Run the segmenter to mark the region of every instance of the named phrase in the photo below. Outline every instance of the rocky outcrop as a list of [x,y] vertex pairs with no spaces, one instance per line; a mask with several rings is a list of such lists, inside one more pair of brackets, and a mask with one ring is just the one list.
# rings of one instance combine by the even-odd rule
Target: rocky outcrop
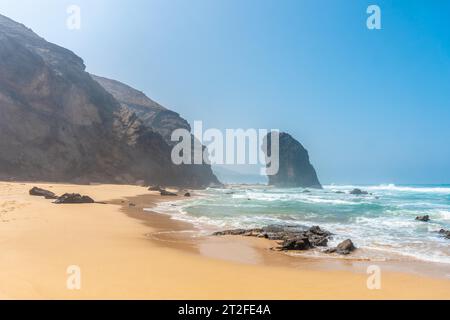
[[143,92],[137,90],[121,82],[94,75],[91,75],[93,79],[99,83],[105,90],[112,94],[115,99],[120,103],[122,107],[131,111],[148,127],[161,135],[168,144],[173,144],[171,137],[172,132],[177,129],[185,129],[190,132],[191,128],[188,122],[177,113],[167,109],[146,96]]
[[58,197],[52,192],[41,188],[35,187],[33,187],[33,188],[29,190],[29,194],[33,196],[37,196],[44,197],[47,199],[57,199]]
[[356,188],[357,189],[354,189],[351,191],[350,192],[351,195],[366,195],[370,194],[366,191],[364,191],[360,189]]
[[213,235],[217,236],[234,235],[257,237],[280,241],[278,249],[283,251],[296,250],[307,250],[316,247],[326,247],[332,234],[329,232],[324,230],[317,226],[312,227],[308,229],[295,226],[269,226],[264,228],[248,229],[240,229],[228,230],[214,233]]
[[441,229],[439,232],[439,234],[446,238],[446,239],[450,239],[450,230]]
[[430,220],[430,219],[429,215],[425,215],[423,216],[417,216],[415,219],[415,220],[425,222],[429,222]]
[[[151,122],[159,131],[149,126],[150,121],[139,115],[130,107],[126,107],[107,91],[85,71],[83,60],[70,51],[46,41],[24,26],[0,15],[0,136],[9,138],[0,139],[0,179],[82,182],[136,183],[140,181],[167,185],[202,188],[219,182],[208,166],[174,165],[171,160],[171,147],[164,138],[164,114],[169,111],[160,111]],[[166,130],[173,130],[170,124]]]
[[161,196],[177,196],[177,194],[172,192],[170,192],[166,190],[161,190],[160,193]]
[[[279,170],[277,174],[268,176],[270,185],[282,188],[302,187],[305,188],[316,188],[321,189],[322,187],[319,181],[315,170],[310,161],[308,151],[296,140],[290,135],[286,133],[279,133]],[[266,154],[266,156],[271,156],[271,136],[270,134],[265,137],[263,145],[263,150]]]
[[352,241],[349,239],[348,239],[338,244],[338,246],[334,248],[328,249],[324,252],[328,253],[335,253],[343,255],[347,255],[356,250],[356,248]]
[[58,198],[54,203],[57,204],[77,204],[92,203],[96,203],[93,199],[88,196],[84,196],[76,193],[66,193]]

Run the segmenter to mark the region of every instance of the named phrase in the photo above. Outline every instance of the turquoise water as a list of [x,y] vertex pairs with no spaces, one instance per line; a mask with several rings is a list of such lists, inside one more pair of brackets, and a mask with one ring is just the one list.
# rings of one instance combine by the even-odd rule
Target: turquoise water
[[[226,189],[212,189],[202,192],[200,197],[193,200],[183,201],[176,204],[162,204],[161,211],[169,211],[175,218],[191,222],[206,232],[222,229],[259,227],[274,224],[298,225],[305,226],[319,225],[335,234],[331,245],[349,237],[369,257],[403,257],[450,264],[450,240],[445,239],[438,234],[439,229],[450,229],[450,185],[432,185],[422,186],[418,185],[400,186],[390,185],[368,186],[344,186],[330,185],[321,190],[313,190],[309,193],[303,193],[304,189],[274,189],[266,187],[238,187]],[[354,196],[347,193],[354,188],[360,188],[372,194],[367,196]],[[430,214],[431,221],[427,223],[415,221],[416,216]],[[341,194],[336,192],[346,192]]]

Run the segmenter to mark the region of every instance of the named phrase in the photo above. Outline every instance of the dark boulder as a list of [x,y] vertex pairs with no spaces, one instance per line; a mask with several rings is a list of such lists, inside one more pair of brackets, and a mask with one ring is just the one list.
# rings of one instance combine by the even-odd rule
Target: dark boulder
[[312,244],[310,242],[308,237],[296,237],[294,238],[290,238],[282,242],[280,249],[284,251],[293,250],[301,250],[301,251],[310,249],[312,248]]
[[184,197],[191,197],[191,194],[188,192],[184,194]]
[[60,204],[77,204],[92,203],[96,203],[93,199],[88,196],[83,196],[79,194],[74,193],[68,194],[70,193],[67,193],[57,198],[57,200],[53,203]]
[[149,189],[147,190],[151,191],[155,191],[159,192],[163,190],[164,189],[159,186],[159,185],[157,186],[153,186],[149,187]]
[[429,215],[426,215],[422,216],[417,216],[415,220],[419,221],[426,222],[430,221],[430,219]]
[[170,192],[166,190],[161,190],[160,193],[161,196],[177,196],[177,194],[175,193]]
[[357,189],[354,189],[351,191],[350,192],[351,195],[366,195],[370,194],[366,191],[364,191],[360,189],[356,188]]
[[329,253],[337,253],[343,255],[347,255],[356,250],[356,248],[353,243],[350,239],[347,239],[339,244],[337,247],[329,249],[324,252]]
[[33,188],[29,190],[29,194],[33,196],[39,196],[44,197],[47,199],[56,199],[58,198],[53,192],[43,189],[37,187],[33,187]]
[[441,229],[439,232],[439,234],[440,234],[446,238],[446,239],[450,239],[450,230]]

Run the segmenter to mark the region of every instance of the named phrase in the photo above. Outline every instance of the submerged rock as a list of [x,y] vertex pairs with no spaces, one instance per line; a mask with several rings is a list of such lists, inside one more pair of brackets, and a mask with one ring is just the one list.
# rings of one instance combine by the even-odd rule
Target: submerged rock
[[67,193],[57,198],[57,200],[53,203],[58,204],[73,204],[92,203],[96,203],[93,199],[88,196],[84,196],[79,194],[73,193],[71,194]]
[[33,196],[39,196],[44,197],[47,199],[56,199],[58,198],[53,192],[43,189],[37,187],[33,187],[33,188],[29,190],[29,194]]
[[361,189],[356,188],[351,191],[350,192],[351,195],[366,195],[370,194],[366,191],[361,190]]
[[424,222],[428,222],[430,219],[429,215],[425,215],[423,216],[417,216],[415,220]]

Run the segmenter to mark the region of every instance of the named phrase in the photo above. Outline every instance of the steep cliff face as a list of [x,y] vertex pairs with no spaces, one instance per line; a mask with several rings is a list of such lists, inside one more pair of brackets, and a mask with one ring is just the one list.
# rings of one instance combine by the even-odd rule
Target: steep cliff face
[[[130,113],[135,114],[137,119],[149,130],[159,133],[168,145],[173,146],[176,142],[171,141],[172,132],[177,129],[184,129],[190,132],[191,128],[188,122],[177,113],[167,109],[145,95],[144,93],[118,81],[109,79],[102,77],[91,75],[94,80],[95,80],[119,102],[124,113]],[[212,171],[210,165],[204,164],[202,165],[189,165],[181,166],[185,174],[189,176],[191,180],[204,185],[216,185],[220,184]]]
[[[322,188],[314,168],[310,162],[308,151],[296,140],[290,135],[283,132],[279,134],[279,170],[277,174],[269,176],[269,185],[271,185],[282,188],[292,188],[296,187],[311,188]],[[270,156],[271,144],[271,137],[269,134],[265,139],[263,146],[264,151],[268,150]]]
[[185,186],[202,187],[217,181],[214,175],[205,175],[196,168],[174,166],[170,159],[170,147],[159,133],[152,130],[135,114],[129,110],[124,110],[120,103],[86,72],[83,60],[70,51],[46,41],[24,26],[0,15],[0,179],[40,180],[53,181],[89,181],[134,183],[140,180],[156,183]]
[[171,140],[171,135],[174,130],[181,128],[191,131],[191,128],[189,124],[185,119],[181,118],[179,114],[173,111],[167,109],[151,99],[147,97],[144,93],[118,81],[109,79],[102,77],[91,75],[93,79],[97,81],[105,90],[112,94],[115,99],[124,107],[134,112],[142,121],[145,125],[151,128],[156,132],[160,133],[168,144],[174,144]]

